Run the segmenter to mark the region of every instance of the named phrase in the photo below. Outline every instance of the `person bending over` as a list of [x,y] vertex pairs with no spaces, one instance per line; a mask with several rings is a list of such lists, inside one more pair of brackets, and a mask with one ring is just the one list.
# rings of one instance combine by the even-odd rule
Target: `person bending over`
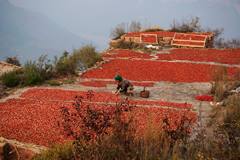
[[117,85],[117,89],[115,93],[115,94],[119,94],[120,93],[124,94],[128,96],[129,95],[133,96],[133,88],[134,90],[132,83],[129,81],[125,79],[124,79],[119,75],[115,76],[115,82],[116,80],[118,84]]

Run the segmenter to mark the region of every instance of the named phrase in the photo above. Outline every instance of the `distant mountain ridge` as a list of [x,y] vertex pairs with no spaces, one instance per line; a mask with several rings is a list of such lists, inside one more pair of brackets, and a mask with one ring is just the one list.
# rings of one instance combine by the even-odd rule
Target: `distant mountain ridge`
[[88,42],[81,38],[62,28],[43,15],[20,8],[13,5],[7,0],[0,0],[0,59],[3,59],[9,56],[18,56],[23,62],[27,59],[35,59],[42,54],[49,54],[51,58],[54,55],[58,55],[65,50],[71,50],[74,48],[78,48],[84,44]]

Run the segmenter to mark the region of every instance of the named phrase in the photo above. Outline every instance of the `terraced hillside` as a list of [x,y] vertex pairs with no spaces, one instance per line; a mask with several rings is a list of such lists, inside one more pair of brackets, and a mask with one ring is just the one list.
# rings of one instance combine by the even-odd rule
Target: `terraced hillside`
[[[214,74],[218,69],[226,68],[229,78],[234,78],[240,67],[240,50],[234,50],[181,49],[173,50],[166,50],[150,53],[145,53],[137,51],[123,50],[110,50],[103,54],[104,62],[101,64],[83,73],[75,84],[67,85],[63,85],[59,87],[43,87],[27,88],[19,90],[13,95],[4,99],[0,100],[0,135],[9,139],[15,139],[22,142],[32,143],[47,146],[54,144],[63,142],[72,139],[63,133],[63,127],[58,124],[62,122],[61,115],[62,107],[73,108],[73,103],[76,96],[87,97],[90,89],[94,95],[92,99],[85,102],[86,104],[90,103],[95,105],[97,109],[112,110],[117,102],[127,97],[112,93],[115,89],[116,85],[113,79],[116,74],[120,74],[125,78],[130,80],[134,85],[134,97],[128,97],[129,104],[136,106],[133,111],[135,120],[137,124],[137,133],[141,134],[146,129],[146,125],[150,120],[154,124],[159,125],[165,116],[171,118],[171,128],[175,128],[183,115],[190,117],[196,120],[199,118],[203,123],[207,119],[211,109],[209,102],[196,101],[195,97],[200,95],[209,94],[211,87],[211,82],[214,78]],[[150,97],[147,99],[140,98],[139,93],[144,87],[150,91]]]

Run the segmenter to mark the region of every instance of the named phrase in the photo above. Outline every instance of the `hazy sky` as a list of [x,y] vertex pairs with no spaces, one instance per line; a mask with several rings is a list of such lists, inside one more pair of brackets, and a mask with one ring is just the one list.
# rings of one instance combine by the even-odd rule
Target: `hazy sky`
[[91,40],[96,43],[99,48],[103,48],[107,46],[107,44],[111,30],[118,24],[124,22],[128,23],[134,20],[140,21],[144,26],[154,25],[158,25],[163,28],[168,28],[173,21],[173,19],[180,21],[187,18],[198,16],[201,20],[203,26],[214,28],[224,28],[225,32],[224,36],[228,38],[240,38],[240,0],[8,0],[17,6],[19,6],[34,11],[39,12],[47,16],[54,21],[70,31],[80,36]]

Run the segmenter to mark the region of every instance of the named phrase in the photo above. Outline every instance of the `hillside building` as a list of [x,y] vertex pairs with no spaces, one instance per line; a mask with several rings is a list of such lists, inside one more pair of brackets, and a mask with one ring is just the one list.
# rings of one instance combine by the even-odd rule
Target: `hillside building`
[[181,47],[196,48],[208,48],[212,46],[213,38],[213,33],[184,33],[165,31],[157,31],[155,32],[131,32],[126,34],[121,37],[121,41],[122,40],[126,42],[132,42],[140,44],[149,44],[163,46],[167,46],[181,48]]

